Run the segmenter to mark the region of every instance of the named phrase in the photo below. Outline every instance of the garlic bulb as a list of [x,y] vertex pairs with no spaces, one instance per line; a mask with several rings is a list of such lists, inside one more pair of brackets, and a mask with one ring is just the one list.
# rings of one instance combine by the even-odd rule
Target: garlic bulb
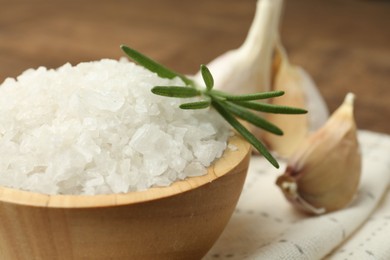
[[284,174],[278,178],[276,183],[280,187],[287,199],[299,208],[311,213],[320,214],[340,209],[344,207],[350,203],[357,191],[361,173],[361,156],[358,143],[356,126],[353,115],[353,106],[354,94],[348,93],[343,103],[332,115],[323,127],[307,138],[289,160],[287,168]]
[[[302,68],[291,65],[279,39],[279,26],[284,0],[258,0],[254,19],[244,43],[237,49],[226,52],[212,61],[207,66],[214,76],[215,88],[223,90],[230,93],[243,94],[275,90],[284,90],[286,95],[274,99],[273,103],[304,108],[310,112],[306,115],[288,116],[277,114],[271,115],[266,118],[281,128],[285,134],[282,137],[267,133],[256,128],[250,129],[258,138],[262,139],[275,151],[280,155],[288,157],[309,131],[317,129],[324,124],[329,115],[326,105],[310,77]],[[201,80],[201,74],[199,71],[195,76],[195,80]],[[279,62],[280,66],[272,66]]]

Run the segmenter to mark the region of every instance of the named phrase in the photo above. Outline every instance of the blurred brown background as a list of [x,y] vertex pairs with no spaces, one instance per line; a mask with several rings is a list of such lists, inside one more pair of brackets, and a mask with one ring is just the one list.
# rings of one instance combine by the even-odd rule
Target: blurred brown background
[[[184,0],[50,0],[0,0],[0,83],[8,76],[16,76],[27,68],[40,66],[57,67],[67,62],[75,63],[104,58],[117,58],[123,55],[118,46],[123,43],[133,47],[161,62],[184,73],[193,73],[197,71],[199,64],[207,62],[226,51],[238,47],[244,39],[253,17],[256,0],[200,0],[196,1]],[[390,134],[390,1],[356,0],[287,0],[281,29],[283,41],[293,63],[301,65],[311,74],[332,111],[340,104],[348,91],[352,91],[357,95],[356,108],[356,117],[359,128]]]

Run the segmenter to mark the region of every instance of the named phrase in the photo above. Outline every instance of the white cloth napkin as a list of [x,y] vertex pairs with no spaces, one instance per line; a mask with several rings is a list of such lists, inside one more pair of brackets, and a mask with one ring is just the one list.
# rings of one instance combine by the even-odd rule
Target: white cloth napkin
[[[280,259],[292,260],[297,259],[306,259],[310,260],[321,259],[351,260],[360,259],[390,259],[390,192],[389,188],[390,178],[390,136],[366,131],[359,131],[359,140],[363,156],[363,169],[361,182],[356,199],[349,207],[339,211],[319,216],[308,216],[296,210],[288,203],[275,183],[276,178],[284,171],[274,169],[261,157],[253,156],[251,162],[245,186],[235,212],[224,232],[205,258],[209,260],[218,259],[263,259],[267,260]],[[282,170],[285,165],[281,165]]]

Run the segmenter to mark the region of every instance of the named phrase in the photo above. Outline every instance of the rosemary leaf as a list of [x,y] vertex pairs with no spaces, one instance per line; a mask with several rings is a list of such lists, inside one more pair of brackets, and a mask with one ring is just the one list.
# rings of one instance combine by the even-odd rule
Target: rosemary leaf
[[132,59],[147,69],[151,71],[156,73],[159,76],[163,78],[173,79],[173,78],[177,77],[181,78],[186,85],[193,85],[193,81],[181,74],[173,71],[160,64],[137,51],[127,46],[123,45],[121,45],[121,49]]
[[179,107],[182,109],[203,109],[209,107],[211,103],[209,100],[202,100],[202,101],[187,103],[181,104]]
[[170,97],[187,98],[198,96],[202,93],[198,90],[194,88],[187,87],[173,86],[156,86],[151,89],[152,94],[153,93],[162,96]]
[[266,99],[270,98],[277,97],[284,95],[284,91],[275,91],[259,93],[255,93],[242,95],[232,95],[228,93],[216,90],[212,90],[212,94],[223,97],[227,100],[232,101],[250,101],[262,99]]
[[240,118],[258,127],[263,129],[276,135],[283,135],[283,131],[275,125],[255,114],[247,110],[246,109],[234,104],[226,102],[224,102],[225,108],[230,112]]
[[275,168],[279,168],[279,165],[275,158],[270,154],[265,146],[248,130],[233,116],[231,115],[217,99],[212,99],[212,105],[224,119],[239,133],[251,144],[267,159]]
[[285,114],[304,114],[308,112],[304,109],[292,107],[275,105],[271,104],[249,101],[232,101],[236,104],[242,107],[258,111],[270,113]]
[[207,67],[208,66],[206,66],[202,64],[200,67],[201,72],[203,80],[204,80],[207,90],[209,90],[209,91],[213,88],[214,84],[214,80],[212,75]]

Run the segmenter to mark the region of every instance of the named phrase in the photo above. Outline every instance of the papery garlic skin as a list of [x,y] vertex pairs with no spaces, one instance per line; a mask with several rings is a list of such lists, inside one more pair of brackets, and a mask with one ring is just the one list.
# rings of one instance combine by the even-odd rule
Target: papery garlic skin
[[332,115],[323,127],[306,139],[290,159],[285,173],[277,179],[277,184],[281,189],[286,197],[290,201],[299,208],[310,213],[320,214],[337,210],[346,207],[353,199],[357,191],[361,174],[361,157],[357,135],[357,130],[353,115],[353,103],[354,95],[349,93],[346,97],[344,102]]

